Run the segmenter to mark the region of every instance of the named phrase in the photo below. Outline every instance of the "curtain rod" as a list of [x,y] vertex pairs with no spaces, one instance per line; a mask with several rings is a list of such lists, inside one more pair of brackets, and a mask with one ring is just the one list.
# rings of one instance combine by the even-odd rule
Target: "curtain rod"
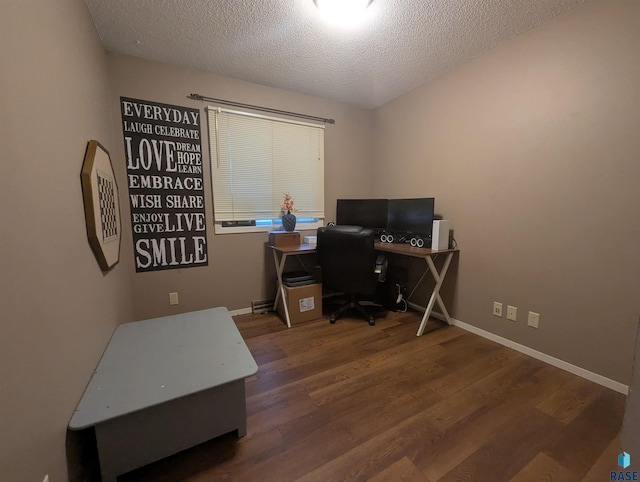
[[188,98],[196,100],[220,103],[221,104],[250,109],[264,112],[280,114],[300,118],[322,122],[328,124],[335,124],[335,120],[291,112],[265,107],[258,106],[236,102],[226,100],[203,96],[199,94],[191,93]]

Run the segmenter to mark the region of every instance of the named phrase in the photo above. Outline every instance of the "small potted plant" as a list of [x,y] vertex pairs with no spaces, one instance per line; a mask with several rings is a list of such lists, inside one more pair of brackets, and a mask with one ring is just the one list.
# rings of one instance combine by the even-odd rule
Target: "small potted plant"
[[296,223],[296,216],[292,213],[296,211],[296,209],[294,206],[294,201],[292,197],[287,193],[285,193],[283,201],[280,206],[283,212],[282,219],[283,228],[287,231],[294,231]]

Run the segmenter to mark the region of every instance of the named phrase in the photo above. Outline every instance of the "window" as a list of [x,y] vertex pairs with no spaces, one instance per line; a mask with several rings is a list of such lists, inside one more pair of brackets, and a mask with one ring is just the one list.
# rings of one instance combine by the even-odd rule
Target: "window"
[[291,194],[295,201],[298,229],[314,229],[324,223],[324,126],[310,124],[217,108],[209,107],[208,111],[215,233],[280,230],[282,213],[280,207],[285,193]]

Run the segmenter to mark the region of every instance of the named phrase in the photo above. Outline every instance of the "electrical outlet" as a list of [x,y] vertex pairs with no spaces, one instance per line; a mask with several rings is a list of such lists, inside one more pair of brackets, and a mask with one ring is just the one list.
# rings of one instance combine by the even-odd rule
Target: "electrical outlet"
[[528,326],[532,327],[537,329],[539,326],[539,319],[540,315],[541,314],[530,311],[528,313],[528,323],[527,321]]
[[169,304],[172,305],[178,305],[179,303],[178,292],[172,292],[170,293],[169,294]]
[[502,317],[502,310],[503,306],[502,303],[497,302],[493,302],[493,315],[498,317]]
[[513,321],[517,321],[517,307],[509,305],[507,307],[507,319]]

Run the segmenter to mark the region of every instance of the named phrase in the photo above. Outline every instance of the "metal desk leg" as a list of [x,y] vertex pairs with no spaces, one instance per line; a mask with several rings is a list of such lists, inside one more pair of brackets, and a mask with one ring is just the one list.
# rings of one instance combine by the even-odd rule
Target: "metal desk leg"
[[285,315],[285,320],[289,329],[291,326],[290,317],[289,315],[285,291],[282,279],[282,276],[286,262],[287,254],[282,252],[282,256],[279,261],[277,252],[273,249],[273,254],[276,270],[278,286],[276,297],[274,304],[274,310],[277,310],[277,306],[279,301],[283,302],[283,306]]
[[436,283],[424,313],[421,323],[417,332],[417,336],[421,336],[424,332],[428,320],[436,301],[442,310],[448,324],[451,324],[451,320],[449,315],[439,294],[439,292],[445,277],[454,253],[448,253],[440,273],[439,274],[434,263],[430,256],[425,257],[430,272]]

